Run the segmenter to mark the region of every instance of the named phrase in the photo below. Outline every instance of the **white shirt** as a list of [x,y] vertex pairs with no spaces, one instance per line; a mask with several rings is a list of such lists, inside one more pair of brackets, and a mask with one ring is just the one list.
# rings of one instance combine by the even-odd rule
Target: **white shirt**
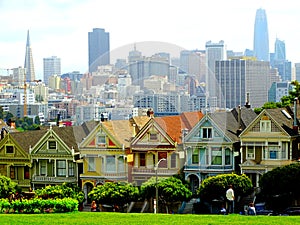
[[234,199],[234,192],[232,188],[229,188],[226,192],[226,198],[231,201],[235,200]]

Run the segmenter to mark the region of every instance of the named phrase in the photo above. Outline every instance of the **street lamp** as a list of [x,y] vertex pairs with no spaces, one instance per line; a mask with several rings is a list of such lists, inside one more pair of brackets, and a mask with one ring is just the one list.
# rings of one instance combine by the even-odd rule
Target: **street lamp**
[[166,160],[165,158],[161,158],[157,163],[154,169],[155,169],[156,179],[156,202],[155,209],[155,213],[158,213],[158,174],[157,172],[159,164],[161,161],[165,161]]

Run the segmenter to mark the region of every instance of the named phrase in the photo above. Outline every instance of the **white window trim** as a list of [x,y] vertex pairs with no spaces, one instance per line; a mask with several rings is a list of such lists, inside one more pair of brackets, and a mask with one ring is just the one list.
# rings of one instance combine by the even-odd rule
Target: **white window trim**
[[[255,159],[255,146],[246,146],[246,159]],[[249,147],[253,147],[253,153],[249,153],[248,150]],[[252,154],[252,157],[249,157],[249,154]]]
[[261,120],[260,123],[260,132],[271,132],[271,120]]
[[[213,139],[214,135],[213,134],[213,128],[211,127],[202,127],[201,130],[201,135],[202,139]],[[211,130],[211,137],[204,137],[204,129],[210,130],[209,129]],[[208,135],[208,132],[207,133]]]

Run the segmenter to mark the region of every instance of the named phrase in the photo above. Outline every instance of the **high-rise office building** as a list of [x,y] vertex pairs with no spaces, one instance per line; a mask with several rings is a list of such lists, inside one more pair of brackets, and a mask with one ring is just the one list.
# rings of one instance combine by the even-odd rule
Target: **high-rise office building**
[[226,47],[224,43],[224,41],[219,41],[219,43],[212,43],[211,41],[207,41],[209,42],[206,42],[206,69],[206,80],[205,78],[206,86],[206,95],[210,97],[216,97],[216,87],[215,66],[215,62],[217,61],[224,60],[227,58],[226,51]]
[[35,73],[33,60],[31,44],[30,43],[29,31],[28,29],[27,36],[26,48],[25,61],[24,66],[26,75],[25,80],[27,81],[31,81],[35,80]]
[[55,75],[61,76],[61,59],[56,56],[51,56],[53,57],[45,58],[43,60],[43,65],[44,81],[47,86],[49,83],[49,77]]
[[299,83],[300,81],[300,63],[295,63],[295,78]]
[[268,91],[271,85],[270,82],[270,69],[269,62],[252,60],[236,59],[230,60],[224,60],[216,61],[215,74],[216,72],[216,79],[218,83],[217,90],[218,95],[217,97],[218,103],[218,107],[223,108],[233,108],[246,103],[246,98],[247,94],[249,94],[251,106],[256,107],[261,107],[264,103],[268,101]]
[[279,74],[283,82],[284,81],[291,81],[292,79],[292,69],[291,62],[287,60],[286,59],[285,42],[276,38],[275,45],[275,51],[270,61],[272,68],[277,68]]
[[269,61],[270,58],[269,53],[269,43],[268,26],[266,13],[264,9],[261,8],[256,11],[255,23],[254,30],[254,46],[253,51],[255,57],[260,61]]
[[88,33],[88,41],[89,61],[88,59],[89,65],[89,73],[94,72],[96,71],[98,66],[111,64],[110,63],[110,43],[109,32],[105,32],[105,29],[98,28],[94,28],[93,31]]

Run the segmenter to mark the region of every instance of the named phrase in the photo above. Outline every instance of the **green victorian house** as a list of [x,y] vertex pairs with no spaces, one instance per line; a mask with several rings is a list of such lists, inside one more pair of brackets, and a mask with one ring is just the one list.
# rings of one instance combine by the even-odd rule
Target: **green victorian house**
[[[76,160],[79,159],[79,153],[77,144],[76,139],[74,134],[76,131],[76,127],[51,127],[46,130],[37,131],[36,135],[40,137],[36,142],[29,146],[29,152],[31,160],[32,166],[32,173],[31,180],[33,189],[36,188],[40,188],[44,187],[48,185],[55,185],[65,183],[63,182],[72,183],[78,185],[78,165]],[[30,137],[34,137],[33,133]]]
[[9,132],[9,130],[3,126],[1,131],[0,150],[0,175],[8,177],[13,181],[17,183],[19,187],[21,187],[23,191],[27,191],[31,185],[31,176],[30,171],[32,164],[30,158],[28,149],[24,149],[19,143],[18,138],[22,135],[19,133]]

